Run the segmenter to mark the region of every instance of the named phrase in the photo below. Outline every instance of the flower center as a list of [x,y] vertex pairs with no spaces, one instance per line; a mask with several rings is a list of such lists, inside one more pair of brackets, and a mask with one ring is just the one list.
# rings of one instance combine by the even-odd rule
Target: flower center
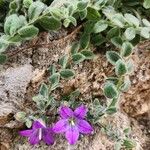
[[39,131],[39,140],[43,139],[42,138],[42,128],[40,128]]
[[76,122],[75,118],[70,118],[69,123],[71,126],[75,126],[75,122]]

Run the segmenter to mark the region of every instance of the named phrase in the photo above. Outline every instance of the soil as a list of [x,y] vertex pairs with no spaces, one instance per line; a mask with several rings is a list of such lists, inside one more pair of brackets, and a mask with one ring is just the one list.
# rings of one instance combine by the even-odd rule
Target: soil
[[[37,94],[39,87],[42,82],[46,82],[47,78],[47,68],[53,64],[57,64],[58,60],[62,55],[67,54],[70,50],[72,42],[76,41],[78,39],[78,35],[82,26],[81,24],[78,28],[74,29],[73,28],[68,31],[64,29],[57,32],[41,33],[37,38],[30,42],[26,42],[17,48],[11,47],[8,52],[9,60],[5,65],[1,66],[0,77],[0,149],[3,150],[77,150],[113,150],[115,141],[102,132],[100,127],[96,126],[93,135],[87,136],[82,136],[75,146],[69,146],[63,135],[57,136],[55,144],[49,147],[43,143],[37,146],[33,147],[29,145],[26,138],[23,138],[18,135],[18,131],[24,128],[23,124],[15,120],[14,115],[20,111],[27,111],[27,109],[36,110],[35,104],[32,100],[32,97]],[[137,144],[135,150],[150,150],[150,74],[150,50],[149,52],[150,41],[145,42],[141,43],[135,48],[132,58],[134,63],[134,70],[130,78],[132,82],[131,89],[121,95],[119,105],[119,110],[114,116],[105,116],[101,118],[101,121],[107,124],[111,122],[112,126],[122,133],[124,128],[131,127],[132,131],[131,138],[135,140]],[[69,93],[76,89],[79,89],[81,93],[79,99],[87,104],[91,99],[96,98],[103,99],[104,97],[102,88],[105,78],[114,74],[114,68],[106,60],[105,52],[99,48],[93,50],[96,56],[93,60],[85,61],[79,65],[74,65],[74,69],[76,72],[76,77],[68,81],[61,80],[61,88],[55,93],[55,97],[58,101],[61,96]]]

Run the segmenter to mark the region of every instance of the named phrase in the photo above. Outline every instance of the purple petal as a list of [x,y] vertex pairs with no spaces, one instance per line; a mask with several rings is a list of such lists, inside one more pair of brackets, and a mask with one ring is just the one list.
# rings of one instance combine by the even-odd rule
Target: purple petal
[[77,118],[84,118],[85,117],[87,112],[87,108],[83,105],[81,105],[81,106],[75,109],[74,114]]
[[18,133],[22,136],[30,137],[33,132],[33,130],[23,130],[25,131],[21,131]]
[[71,126],[66,132],[65,136],[69,143],[70,144],[72,145],[76,143],[79,137],[79,132],[77,127],[75,126]]
[[60,120],[54,125],[53,130],[55,133],[61,133],[66,131],[68,127],[68,120],[66,119],[62,119]]
[[92,132],[93,130],[93,129],[90,124],[86,121],[84,120],[78,119],[77,125],[79,130],[79,132],[86,134],[88,134]]
[[52,145],[54,143],[53,132],[51,128],[43,128],[42,131],[42,138],[45,143],[49,145]]
[[29,139],[30,144],[33,145],[38,144],[40,140],[39,137],[39,130],[37,130],[39,129],[35,130],[32,134]]
[[62,118],[65,119],[69,118],[73,116],[73,112],[70,108],[66,106],[62,106],[60,109],[59,113]]
[[42,121],[34,121],[33,124],[32,128],[35,129],[41,128],[45,128],[46,127]]

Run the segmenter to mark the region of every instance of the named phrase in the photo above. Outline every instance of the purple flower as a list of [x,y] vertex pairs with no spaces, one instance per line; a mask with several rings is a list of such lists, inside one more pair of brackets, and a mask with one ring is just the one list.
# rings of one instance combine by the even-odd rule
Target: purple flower
[[81,106],[75,109],[75,111],[72,111],[69,107],[65,106],[62,106],[59,113],[61,117],[61,120],[60,120],[54,125],[53,130],[56,133],[61,133],[65,132],[65,136],[69,143],[70,144],[72,145],[76,143],[79,137],[79,133],[85,134],[89,134],[92,133],[93,129],[89,123],[85,120],[84,119],[86,115],[87,111],[86,107],[83,105],[81,105]]
[[29,140],[30,144],[34,145],[39,143],[42,139],[46,144],[51,145],[54,143],[53,132],[51,128],[46,127],[46,126],[43,122],[38,120],[38,121],[33,122],[32,129],[21,131],[19,132],[21,136],[25,136],[29,138]]

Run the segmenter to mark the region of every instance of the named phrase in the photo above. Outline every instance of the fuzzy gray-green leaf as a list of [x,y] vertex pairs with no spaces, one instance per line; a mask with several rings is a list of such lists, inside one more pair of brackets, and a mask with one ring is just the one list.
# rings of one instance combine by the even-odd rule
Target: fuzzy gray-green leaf
[[70,69],[64,69],[60,71],[60,74],[62,78],[67,79],[73,78],[75,74],[74,70]]
[[106,53],[106,57],[109,62],[113,65],[115,65],[117,61],[121,58],[119,54],[120,53],[118,53],[114,51],[107,51]]
[[37,35],[39,31],[40,30],[36,27],[32,25],[28,25],[30,26],[25,26],[18,30],[19,35],[23,38],[32,38],[36,36],[37,36]]
[[122,46],[121,53],[121,54],[123,57],[127,57],[132,53],[133,45],[129,42],[124,42]]
[[120,59],[116,62],[115,67],[115,72],[117,76],[121,76],[126,74],[127,72],[127,68],[125,62],[123,60]]
[[75,64],[79,64],[80,62],[84,61],[86,57],[82,54],[81,53],[77,53],[73,55],[72,54],[72,59]]
[[94,57],[94,53],[90,50],[82,50],[81,53],[82,54],[85,56],[85,59],[93,59]]
[[7,60],[7,56],[3,54],[0,54],[0,64],[4,64]]
[[60,29],[60,28],[62,24],[60,23],[62,22],[52,17],[46,16],[42,17],[42,18],[38,20],[38,22],[44,29],[49,30],[56,30]]
[[117,97],[118,93],[116,86],[112,83],[111,82],[107,82],[104,86],[104,93],[106,97],[112,99],[116,97]]

